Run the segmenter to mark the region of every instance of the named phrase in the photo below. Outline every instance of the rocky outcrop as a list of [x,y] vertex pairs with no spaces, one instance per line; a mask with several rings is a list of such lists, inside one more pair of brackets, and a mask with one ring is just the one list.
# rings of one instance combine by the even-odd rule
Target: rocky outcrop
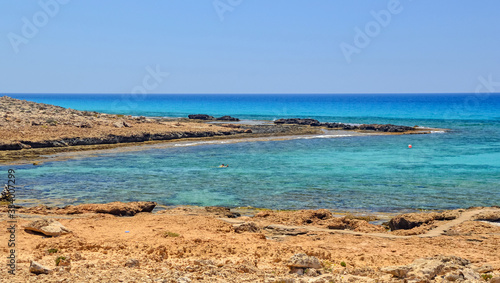
[[290,118],[288,119],[279,119],[274,121],[275,124],[293,124],[302,125],[317,126],[321,126],[321,124],[318,120],[312,119]]
[[105,204],[84,204],[73,206],[67,206],[64,208],[65,214],[71,214],[94,213],[101,213],[114,215],[119,216],[133,216],[138,213],[143,212],[150,212],[154,209],[157,204],[156,202],[131,202],[127,203],[117,202],[112,202]]
[[43,234],[47,236],[58,236],[70,233],[71,231],[65,227],[59,222],[52,219],[40,219],[42,220],[37,220],[30,223],[26,226],[23,228],[26,230],[35,232]]
[[112,202],[105,204],[91,204],[69,205],[63,208],[55,207],[50,207],[42,205],[26,208],[21,207],[17,209],[21,213],[29,213],[46,215],[49,214],[59,214],[57,215],[72,214],[97,213],[110,214],[118,216],[133,216],[138,213],[145,212],[151,212],[155,207],[157,202],[131,202],[127,203],[119,202]]
[[451,210],[453,211],[448,211],[441,213],[432,212],[430,213],[410,213],[396,216],[390,220],[388,224],[391,230],[395,231],[396,230],[404,229],[406,230],[421,226],[421,225],[426,224],[432,223],[433,221],[440,220],[452,220],[457,218],[463,210]]
[[241,120],[239,118],[235,118],[230,116],[223,116],[215,119],[218,121],[231,121],[236,122]]
[[216,136],[232,135],[238,133],[243,133],[248,132],[244,129],[232,129],[228,131],[208,132],[210,131],[200,132],[188,132],[158,133],[156,134],[144,133],[132,135],[110,135],[103,137],[83,137],[67,138],[56,140],[49,140],[36,142],[30,141],[24,141],[12,144],[0,144],[0,150],[19,150],[25,148],[36,148],[59,147],[63,147],[85,145],[112,144],[123,143],[140,142],[158,140],[169,140],[187,138],[209,137]]
[[368,124],[356,125],[340,123],[322,123],[317,120],[313,119],[290,118],[288,119],[279,119],[273,122],[276,124],[292,124],[301,125],[318,126],[335,129],[350,130],[374,131],[379,132],[394,132],[396,133],[401,132],[405,132],[415,130],[415,127],[401,126],[389,124]]
[[188,115],[189,120],[190,119],[205,120],[214,120],[216,119],[212,116],[211,116],[204,114],[190,114],[192,115]]
[[402,279],[406,282],[430,282],[431,280],[435,280],[435,282],[446,282],[450,281],[467,282],[475,282],[480,279],[480,275],[473,269],[468,260],[459,257],[451,256],[439,256],[439,257],[416,259],[411,264],[404,266],[395,266],[382,268],[381,271],[390,274],[399,279]]

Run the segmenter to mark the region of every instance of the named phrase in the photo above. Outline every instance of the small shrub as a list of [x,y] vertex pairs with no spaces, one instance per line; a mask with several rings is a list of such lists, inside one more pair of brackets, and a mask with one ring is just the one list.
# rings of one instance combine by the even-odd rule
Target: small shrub
[[50,254],[59,252],[58,251],[58,249],[50,248],[52,249],[48,249],[48,253]]
[[343,261],[339,264],[343,267],[346,267],[346,263]]
[[56,266],[59,266],[60,262],[66,260],[66,257],[62,256],[60,256],[56,258],[55,263],[56,261]]
[[163,233],[163,237],[179,237],[180,235],[180,234],[172,232],[166,231]]
[[487,281],[493,278],[492,274],[483,274],[480,276],[484,279],[483,280]]

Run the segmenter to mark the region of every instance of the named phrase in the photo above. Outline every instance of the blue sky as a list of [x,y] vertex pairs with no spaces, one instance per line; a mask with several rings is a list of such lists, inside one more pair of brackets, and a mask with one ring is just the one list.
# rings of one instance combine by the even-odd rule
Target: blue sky
[[0,93],[128,93],[135,92],[158,93],[432,93],[473,92],[479,83],[478,76],[489,77],[500,83],[500,0],[469,1],[459,0],[385,0],[381,1],[365,0],[340,1],[330,0],[163,0],[129,1],[61,0],[20,1],[0,0]]

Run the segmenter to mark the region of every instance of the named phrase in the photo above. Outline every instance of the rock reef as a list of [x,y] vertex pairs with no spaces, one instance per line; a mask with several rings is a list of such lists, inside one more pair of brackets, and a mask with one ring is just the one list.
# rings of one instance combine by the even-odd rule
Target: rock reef
[[415,131],[415,127],[401,126],[389,124],[368,124],[356,125],[340,123],[322,123],[315,119],[308,119],[292,118],[287,119],[279,119],[274,121],[275,124],[285,124],[306,125],[316,127],[324,127],[332,129],[353,130],[371,131],[380,132],[399,133],[411,131]]

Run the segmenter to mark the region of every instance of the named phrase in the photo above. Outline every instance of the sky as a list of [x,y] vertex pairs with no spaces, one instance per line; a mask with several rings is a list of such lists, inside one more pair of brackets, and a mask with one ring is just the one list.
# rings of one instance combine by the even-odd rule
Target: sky
[[500,89],[500,45],[500,0],[349,0],[140,0],[50,0],[28,1],[0,0],[0,93],[148,93],[203,94],[298,93],[302,94],[333,93],[473,93],[486,77]]

